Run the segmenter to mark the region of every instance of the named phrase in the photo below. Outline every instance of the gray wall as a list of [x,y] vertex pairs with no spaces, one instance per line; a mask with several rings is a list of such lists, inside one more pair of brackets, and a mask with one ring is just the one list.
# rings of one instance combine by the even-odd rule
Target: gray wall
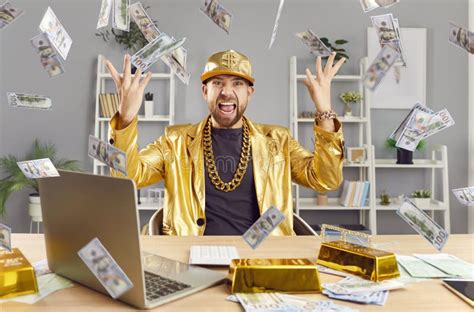
[[[207,57],[215,51],[234,48],[248,55],[252,59],[257,91],[247,112],[249,117],[258,122],[288,126],[289,107],[288,103],[289,57],[296,54],[300,63],[313,68],[312,60],[304,45],[294,37],[294,33],[311,28],[319,34],[335,39],[341,37],[349,40],[348,49],[351,59],[342,69],[342,73],[355,74],[358,69],[358,59],[366,55],[366,28],[370,26],[370,16],[392,12],[399,18],[402,27],[424,27],[428,28],[427,83],[427,105],[436,110],[447,107],[456,121],[456,126],[444,131],[428,140],[429,144],[446,144],[449,148],[450,188],[466,186],[467,182],[467,54],[447,44],[447,20],[453,20],[462,25],[468,25],[467,0],[405,0],[388,10],[380,9],[364,15],[358,0],[300,0],[286,1],[276,40],[272,49],[267,50],[279,1],[259,0],[221,0],[234,15],[230,37],[212,23],[198,11],[202,1],[180,0],[147,1],[143,3],[152,5],[150,15],[157,20],[160,29],[178,38],[187,36],[188,65],[192,75],[190,86],[177,83],[176,123],[197,122],[207,114],[207,106],[201,97],[199,77]],[[104,43],[94,35],[100,3],[95,0],[37,0],[33,1],[15,0],[15,4],[27,11],[23,17],[0,34],[0,84],[1,104],[0,153],[25,154],[35,137],[55,143],[61,156],[79,160],[87,171],[92,171],[92,162],[87,156],[87,137],[93,132],[96,70],[96,60],[99,53],[106,55],[120,68],[123,52],[114,42]],[[28,40],[38,33],[38,25],[48,5],[52,6],[74,41],[65,65],[67,74],[49,80]],[[387,171],[377,174],[378,189],[386,188],[391,194],[408,193],[417,188],[427,187],[428,180],[417,171],[400,172]],[[373,124],[373,141],[376,146],[376,158],[393,157],[392,153],[384,150],[382,143],[407,111],[372,110]],[[6,91],[13,91],[51,95],[54,110],[45,112],[7,108]],[[29,220],[27,214],[27,190],[13,194],[8,203],[8,212],[3,221],[9,224],[16,233],[28,231]],[[332,222],[357,222],[357,214],[311,212],[304,215],[311,223]],[[452,231],[456,233],[467,232],[467,211],[451,197]],[[378,217],[380,232],[410,232],[406,225],[391,212]],[[140,145],[145,144],[161,134],[163,127],[146,126],[141,132]],[[310,100],[301,87],[300,98],[311,108]],[[345,131],[349,142],[353,136],[354,128],[348,126]],[[341,103],[334,97],[333,106],[342,113]],[[346,168],[346,177],[355,177],[355,172]],[[163,70],[164,66],[160,65],[153,70]],[[310,142],[301,142],[308,147]]]

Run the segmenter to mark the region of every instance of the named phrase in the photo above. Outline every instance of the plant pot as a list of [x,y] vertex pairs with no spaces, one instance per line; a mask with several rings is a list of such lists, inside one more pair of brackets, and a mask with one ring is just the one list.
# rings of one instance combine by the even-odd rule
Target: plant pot
[[424,210],[430,209],[431,199],[432,198],[413,198],[413,201],[416,206],[421,209]]
[[42,215],[40,199],[39,195],[34,194],[30,194],[29,198],[28,211],[30,217],[33,222],[42,222]]
[[413,152],[411,151],[400,148],[397,148],[397,164],[413,164]]
[[352,117],[352,103],[346,103],[345,106],[344,116],[347,117]]
[[324,206],[328,204],[328,196],[325,194],[318,194],[317,197],[317,205],[320,206]]
[[145,101],[144,105],[145,105],[144,109],[145,113],[145,118],[152,118],[153,116],[154,102],[152,101]]

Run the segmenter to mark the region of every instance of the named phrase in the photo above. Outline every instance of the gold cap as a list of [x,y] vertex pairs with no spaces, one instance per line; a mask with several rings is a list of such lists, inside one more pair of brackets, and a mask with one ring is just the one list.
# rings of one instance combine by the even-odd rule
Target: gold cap
[[229,50],[218,52],[210,56],[204,70],[203,74],[201,75],[201,79],[203,82],[215,76],[220,75],[233,75],[241,77],[249,81],[253,86],[255,80],[252,76],[252,72],[250,60],[249,61],[248,57],[236,51],[231,49]]

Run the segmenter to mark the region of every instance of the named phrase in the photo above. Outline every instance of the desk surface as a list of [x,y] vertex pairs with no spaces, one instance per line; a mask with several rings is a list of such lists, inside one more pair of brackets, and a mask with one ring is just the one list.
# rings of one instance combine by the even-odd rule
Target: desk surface
[[[241,257],[256,258],[278,258],[303,257],[315,260],[319,251],[320,237],[299,236],[295,237],[269,237],[255,252],[239,237],[192,237],[142,236],[142,243],[143,250],[184,262],[188,260],[190,246],[200,244],[232,245],[236,246]],[[405,289],[391,291],[384,307],[373,305],[361,305],[335,300],[335,302],[364,311],[384,310],[391,311],[473,311],[467,304],[444,287],[440,280],[431,280],[423,282],[408,284]],[[75,311],[134,310],[129,306],[75,283],[74,287],[54,293],[34,305],[29,305],[11,302],[4,304],[0,304],[0,311]],[[242,311],[240,304],[225,300],[229,293],[227,288],[223,283],[213,287],[159,307],[159,311]],[[380,244],[380,249],[407,255],[415,253],[436,253],[435,249],[421,237],[416,235],[374,236],[374,242]],[[12,238],[13,246],[19,248],[32,263],[46,258],[43,235],[29,234],[14,234]],[[474,259],[474,235],[451,235],[443,251],[461,258],[472,263]],[[322,282],[334,282],[342,278],[320,273]],[[314,299],[329,300],[326,296],[319,294],[302,296]],[[221,269],[224,273],[227,269]]]

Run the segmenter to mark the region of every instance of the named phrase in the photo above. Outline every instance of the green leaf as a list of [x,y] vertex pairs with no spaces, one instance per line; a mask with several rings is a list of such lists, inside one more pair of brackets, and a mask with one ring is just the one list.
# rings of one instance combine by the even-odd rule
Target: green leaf
[[335,41],[335,44],[338,45],[342,45],[348,43],[348,41],[344,39],[339,39]]

